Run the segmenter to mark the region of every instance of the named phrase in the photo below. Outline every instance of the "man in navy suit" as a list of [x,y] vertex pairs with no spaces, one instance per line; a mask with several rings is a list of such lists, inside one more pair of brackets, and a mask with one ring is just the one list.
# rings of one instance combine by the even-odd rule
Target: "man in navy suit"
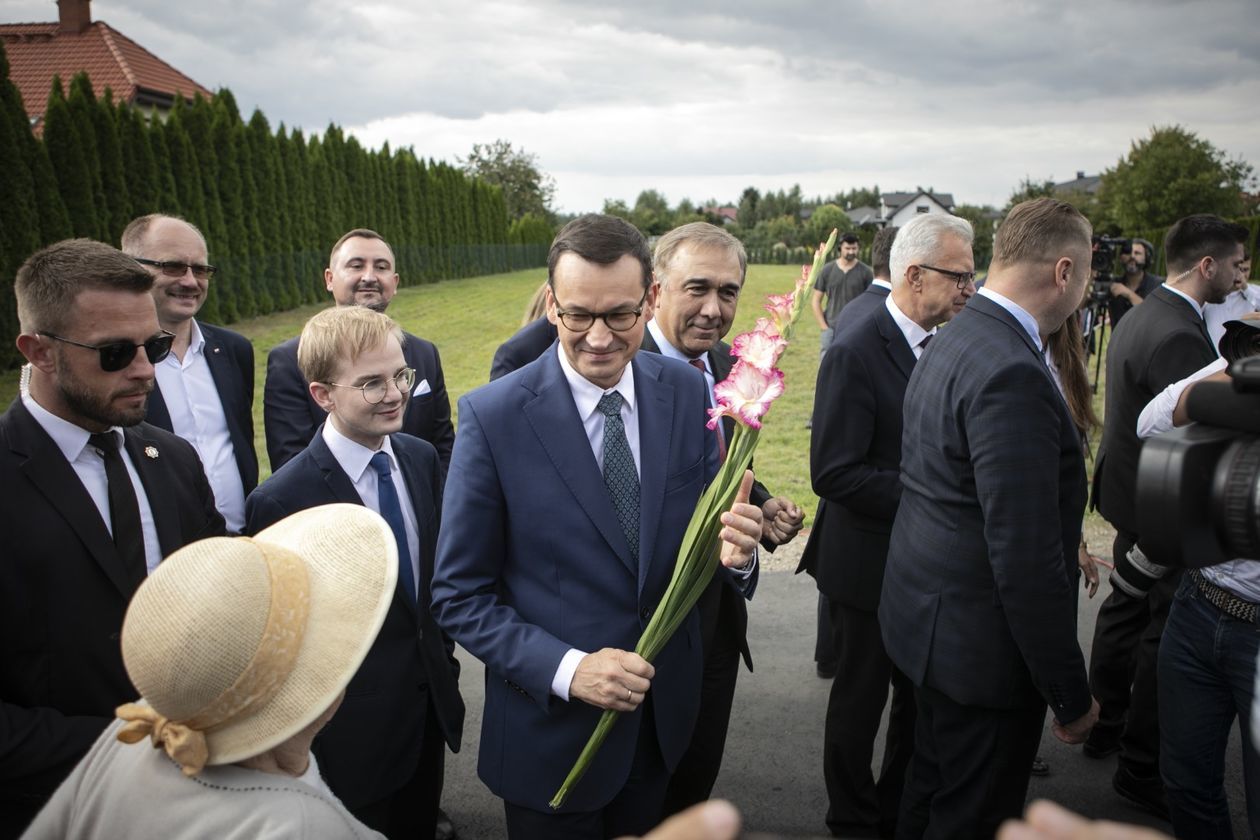
[[0,510],[4,549],[0,576],[0,750],[0,838],[16,837],[111,721],[116,707],[137,697],[124,667],[118,640],[130,596],[163,557],[190,542],[226,533],[197,454],[185,440],[142,422],[154,379],[154,366],[168,353],[172,337],[161,330],[150,291],[154,280],[133,259],[102,243],[79,239],[57,243],[32,255],[16,274],[15,291],[21,328],[16,345],[32,367],[29,386],[0,417],[0,479],[5,501]]
[[392,838],[434,837],[443,780],[445,746],[459,750],[464,708],[457,686],[458,669],[451,644],[433,620],[428,604],[441,504],[441,466],[433,445],[399,431],[416,374],[404,361],[402,330],[387,316],[359,306],[321,311],[308,322],[299,339],[298,360],[313,398],[329,416],[308,446],[251,494],[247,501],[248,533],[254,533],[299,510],[335,502],[362,504],[377,511],[391,524],[399,543],[400,564],[398,588],[382,629],[353,681],[337,714],[316,739],[313,750],[327,784],[360,821]]
[[[1076,633],[1076,560],[1086,493],[1081,439],[1043,357],[1045,339],[1077,310],[1090,277],[1091,229],[1087,220],[1067,203],[1045,198],[1017,204],[998,228],[988,282],[928,347],[911,374],[903,407],[902,491],[889,545],[877,617],[889,658],[916,686],[915,746],[897,825],[897,837],[992,837],[1003,820],[1020,816],[1048,704],[1054,716],[1052,731],[1066,743],[1082,742],[1097,718]],[[958,278],[944,267],[919,266],[925,282],[951,283]]]
[[[686,525],[718,462],[715,437],[702,423],[708,399],[703,375],[679,361],[637,352],[656,298],[647,243],[634,226],[612,216],[583,216],[562,228],[549,252],[548,318],[559,327],[559,346],[528,365],[469,394],[460,403],[460,429],[448,478],[433,586],[434,610],[442,627],[488,667],[478,775],[504,802],[510,837],[604,837],[642,833],[659,820],[670,773],[688,745],[699,703],[703,657],[694,609],[651,665],[632,651],[669,583]],[[721,574],[738,576],[746,588],[755,585],[755,552],[762,525],[761,509],[746,502],[752,476],[746,474],[741,495],[723,518]],[[557,812],[548,807],[606,708],[622,713],[592,765]]]
[[535,360],[555,342],[558,334],[556,326],[546,317],[542,316],[527,323],[498,347],[493,357],[489,378],[491,382]]
[[[297,360],[297,337],[274,347],[269,353],[264,391],[264,428],[270,464],[273,472],[305,448],[324,419],[325,413],[309,394]],[[384,313],[396,292],[399,282],[393,250],[376,231],[360,228],[345,233],[333,247],[325,274],[326,289],[332,294],[337,306],[362,306]],[[430,442],[436,448],[445,472],[455,436],[438,349],[431,342],[405,332],[403,354],[408,366],[416,371],[416,381],[408,398],[404,414],[402,431]]]
[[[642,349],[682,361],[703,371],[710,390],[729,376],[734,361],[730,346],[721,340],[731,330],[746,273],[746,256],[742,243],[723,229],[702,221],[678,227],[659,238],[653,256],[654,276],[658,286],[657,305],[643,335]],[[715,576],[698,601],[705,661],[699,719],[690,746],[671,778],[665,812],[673,813],[709,798],[720,769],[741,657],[751,672],[752,661],[747,639],[746,593],[724,576]],[[758,482],[753,485],[749,500],[763,509],[762,545],[769,550],[794,538],[803,525],[803,512],[787,497],[775,497]],[[735,432],[735,422],[725,417],[719,431],[724,444]]]
[[[825,821],[833,836],[890,838],[894,834],[905,774],[913,748],[914,716],[913,685],[892,665],[882,643],[877,615],[890,534],[901,495],[902,409],[906,388],[916,363],[939,326],[952,319],[974,294],[973,230],[966,220],[945,213],[916,216],[899,232],[890,252],[894,281],[891,294],[880,296],[877,309],[838,332],[819,369],[811,442],[811,481],[823,501],[801,564],[815,577],[820,593],[827,599],[837,654],[837,673],[829,698],[824,735],[824,775],[830,803]],[[872,752],[891,681],[893,701],[880,778],[876,783],[871,772]]]
[[195,317],[204,303],[214,267],[208,264],[207,244],[199,229],[179,218],[151,213],[133,220],[122,233],[121,249],[142,264],[154,278],[153,295],[161,328],[175,335],[171,353],[155,366],[156,385],[149,399],[145,421],[187,439],[198,452],[221,514],[233,534],[244,530],[244,497],[257,486],[258,466],[253,434],[254,356],[251,342],[233,331],[199,322]]

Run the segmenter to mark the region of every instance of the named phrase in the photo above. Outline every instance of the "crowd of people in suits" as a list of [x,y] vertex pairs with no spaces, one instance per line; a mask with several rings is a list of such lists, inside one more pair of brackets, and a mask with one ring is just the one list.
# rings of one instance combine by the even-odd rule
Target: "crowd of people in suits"
[[[715,386],[731,373],[730,332],[747,270],[744,247],[725,230],[701,222],[681,226],[650,246],[634,226],[613,216],[580,216],[556,235],[536,316],[497,350],[488,384],[460,398],[457,434],[437,348],[385,314],[399,284],[392,247],[371,229],[351,229],[332,246],[324,280],[334,304],[268,355],[262,416],[272,476],[261,484],[253,439],[253,348],[244,337],[196,319],[215,271],[202,233],[180,218],[151,214],[129,224],[118,249],[88,240],[63,241],[34,254],[17,273],[18,346],[29,364],[20,395],[0,419],[0,478],[9,494],[0,625],[9,633],[0,685],[0,836],[218,835],[448,837],[455,831],[440,809],[446,750],[459,751],[464,719],[455,642],[486,665],[478,776],[503,803],[510,837],[642,836],[673,814],[653,838],[734,836],[739,818],[710,798],[721,766],[741,662],[752,671],[747,606],[760,581],[760,557],[797,537],[806,512],[754,480],[722,517],[720,566],[689,618],[651,664],[633,651],[667,585],[690,515],[733,435],[732,421],[707,427]],[[1131,757],[1177,739],[1140,721],[1152,703],[1158,638],[1176,576],[1160,578],[1150,596],[1108,596],[1094,648],[1113,651],[1110,674],[1096,654],[1089,673],[1075,635],[1077,577],[1096,590],[1099,574],[1082,536],[1089,405],[1077,315],[1090,275],[1090,226],[1071,206],[1048,199],[1017,205],[999,229],[985,286],[977,293],[970,224],[952,215],[925,215],[877,237],[871,272],[848,236],[812,298],[827,331],[812,420],[810,474],[821,505],[800,565],[815,577],[837,668],[823,732],[828,829],[836,836],[983,837],[1021,813],[1048,706],[1055,736],[1105,756],[1112,736]],[[1192,217],[1169,232],[1168,263],[1182,272],[1126,318],[1108,361],[1108,408],[1096,497],[1117,526],[1116,557],[1141,543],[1122,508],[1141,404],[1116,409],[1133,440],[1111,427],[1113,390],[1139,378],[1121,357],[1151,366],[1140,387],[1152,398],[1215,358],[1199,343],[1152,338],[1237,279],[1231,228]],[[1220,816],[1210,771],[1184,748],[1174,760],[1130,766],[1140,781],[1162,770],[1175,827],[1190,834]],[[549,801],[606,709],[624,713],[593,766],[558,810]],[[1178,599],[1234,585],[1248,574],[1185,578]],[[879,780],[870,771],[876,732],[891,687],[891,723]],[[151,787],[178,804],[158,820],[135,797]],[[1041,809],[1015,832],[1071,818]],[[166,750],[135,759],[136,731]]]

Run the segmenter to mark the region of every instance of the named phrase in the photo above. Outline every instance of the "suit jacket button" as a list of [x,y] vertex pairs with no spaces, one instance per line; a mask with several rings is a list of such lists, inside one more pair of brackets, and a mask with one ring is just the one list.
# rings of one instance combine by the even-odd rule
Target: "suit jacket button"
[[120,632],[115,632],[108,635],[111,641],[120,641]]
[[644,607],[641,611],[640,615],[643,620],[649,620],[652,614],[652,610],[648,607]]
[[424,637],[424,632],[422,628],[417,628],[417,638],[419,639],[423,639]]

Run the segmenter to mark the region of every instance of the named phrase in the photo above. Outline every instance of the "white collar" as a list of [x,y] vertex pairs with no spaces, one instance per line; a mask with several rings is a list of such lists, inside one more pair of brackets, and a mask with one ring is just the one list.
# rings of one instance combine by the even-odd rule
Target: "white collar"
[[[68,462],[73,463],[82,453],[92,433],[52,413],[37,403],[28,391],[21,396],[24,405],[36,421],[53,440]],[[116,426],[111,426],[106,433],[115,434],[124,440],[122,429]]]
[[613,391],[620,393],[630,411],[634,410],[635,393],[632,361],[626,365],[619,381],[611,388],[605,389],[589,381],[571,366],[564,352],[563,346],[558,345],[556,350],[563,373],[568,383],[581,419],[584,423],[597,409],[598,403],[605,393]]
[[935,335],[937,328],[927,330],[904,314],[894,301],[894,296],[890,294],[885,299],[885,305],[897,326],[903,334],[911,349],[918,347],[928,336]]
[[[647,327],[657,345],[661,355],[691,364],[694,358],[686,355],[667,340],[655,319],[648,322]],[[708,352],[697,357],[703,364],[706,371],[713,375],[709,365]]]
[[379,451],[386,452],[391,462],[391,468],[398,469],[397,459],[393,453],[389,435],[384,436],[380,449],[373,451],[340,433],[335,427],[330,416],[323,425],[322,437],[336,460],[353,483],[357,483],[370,465],[372,457]]
[[890,281],[878,278],[874,278],[871,283],[872,286],[876,286],[891,291],[892,285]]
[[1012,315],[1032,338],[1039,353],[1043,351],[1043,344],[1039,334],[1039,328],[1035,318],[1026,310],[1013,301],[985,285],[976,291],[977,293],[993,301]]

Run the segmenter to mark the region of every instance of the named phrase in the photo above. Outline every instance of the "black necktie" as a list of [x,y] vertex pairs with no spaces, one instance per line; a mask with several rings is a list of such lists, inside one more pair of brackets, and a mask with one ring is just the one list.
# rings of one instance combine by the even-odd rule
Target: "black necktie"
[[108,432],[90,435],[89,443],[98,450],[104,461],[107,480],[111,527],[114,543],[126,569],[136,583],[142,582],[147,574],[143,533],[141,525],[139,508],[130,476],[119,452],[119,440],[116,434]]
[[603,441],[603,476],[624,534],[629,545],[631,558],[637,563],[639,543],[639,481],[632,453],[627,440],[620,411],[624,398],[616,391],[605,394],[599,401],[598,409],[605,417]]

